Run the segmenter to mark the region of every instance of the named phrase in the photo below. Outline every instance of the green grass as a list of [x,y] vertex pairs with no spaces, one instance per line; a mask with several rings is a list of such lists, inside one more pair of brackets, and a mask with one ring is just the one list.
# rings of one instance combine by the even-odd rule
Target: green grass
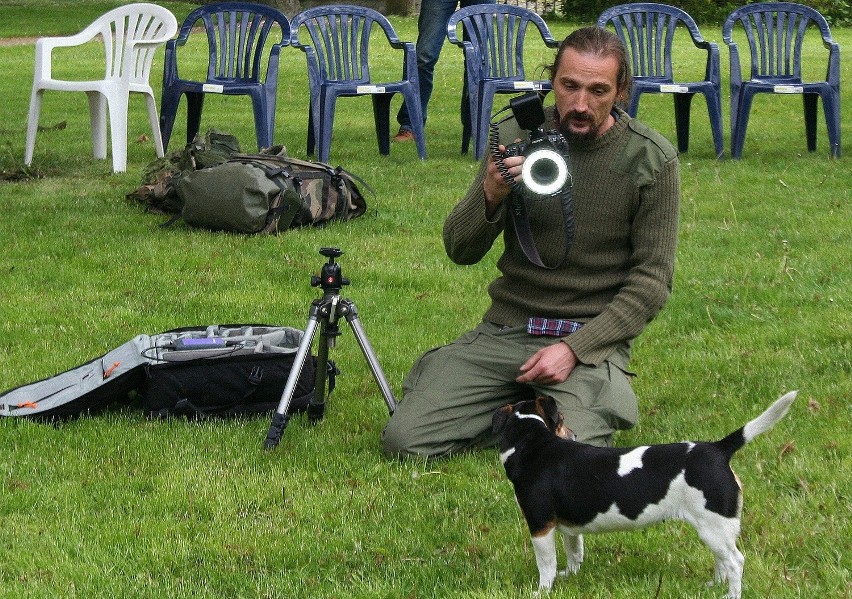
[[[55,427],[5,418],[0,424],[0,597],[529,597],[537,579],[533,551],[495,451],[485,451],[441,461],[393,461],[381,456],[380,434],[388,413],[350,330],[331,353],[343,372],[320,426],[294,418],[274,453],[260,450],[269,422],[266,418],[221,422],[147,422],[136,410],[120,408]],[[34,46],[0,46],[0,94],[5,98],[0,133],[0,230],[0,390],[43,378],[99,356],[136,335],[196,324],[257,321],[303,327],[316,292],[308,284],[323,262],[317,248],[335,244],[346,251],[340,261],[369,337],[396,394],[411,363],[423,351],[475,325],[487,305],[485,289],[495,274],[496,251],[475,267],[454,267],[443,254],[440,225],[475,173],[474,159],[459,155],[460,51],[448,45],[439,64],[427,127],[428,161],[418,161],[413,145],[393,146],[389,157],[378,155],[368,99],[340,100],[331,159],[365,178],[378,191],[365,218],[321,229],[292,231],[277,237],[245,237],[157,225],[164,221],[123,199],[154,155],[141,102],[131,105],[128,173],[113,176],[110,162],[92,159],[85,98],[66,94],[46,94],[41,124],[68,123],[65,128],[39,133],[33,169],[21,169]],[[757,98],[741,161],[715,161],[703,100],[695,100],[690,151],[682,156],[683,198],[675,291],[668,305],[637,342],[632,363],[641,414],[638,427],[617,437],[618,445],[719,437],[748,421],[785,390],[802,389],[789,417],[741,452],[734,464],[746,487],[741,547],[746,557],[744,597],[845,597],[850,595],[850,427],[852,387],[852,279],[848,140],[840,160],[829,160],[824,121],[819,122],[817,153],[807,154],[798,98]],[[636,532],[588,537],[586,562],[579,576],[558,582],[551,596],[625,599],[721,597],[725,590],[702,586],[712,575],[712,558],[690,527],[675,523]],[[73,33],[108,7],[104,1],[68,4],[30,1],[4,4],[3,37]],[[287,50],[282,57],[276,137],[295,156],[305,156],[307,92],[303,54]],[[209,98],[201,125],[235,133],[249,151],[255,141],[248,100]],[[673,139],[671,99],[649,97],[642,100],[641,118]],[[416,21],[395,18],[401,39],[415,39]],[[65,68],[72,72],[96,69],[95,52]],[[841,46],[852,47],[852,28],[833,31]],[[843,94],[849,96],[852,66],[842,63]],[[172,149],[179,147],[186,113],[178,115]],[[554,37],[563,37],[573,26],[554,21]],[[171,3],[180,21],[192,5]],[[529,61],[540,65],[550,54],[542,49]],[[387,55],[381,68],[396,69],[398,59]],[[701,68],[685,51],[684,68]],[[842,121],[851,122],[847,101]]]

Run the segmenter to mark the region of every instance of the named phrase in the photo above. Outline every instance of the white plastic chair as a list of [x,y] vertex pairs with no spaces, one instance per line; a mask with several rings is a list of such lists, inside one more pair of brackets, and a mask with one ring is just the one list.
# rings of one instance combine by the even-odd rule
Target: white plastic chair
[[[25,158],[25,164],[31,165],[33,155],[43,92],[47,90],[85,92],[88,96],[95,159],[105,159],[107,147],[107,113],[109,117],[114,172],[125,172],[127,159],[127,119],[129,92],[144,93],[158,158],[164,153],[153,91],[148,82],[153,57],[157,48],[175,35],[178,29],[177,19],[169,10],[150,3],[134,3],[109,11],[76,35],[64,37],[42,38],[36,41],[34,78],[28,118]],[[54,48],[79,46],[93,40],[100,35],[105,51],[105,76],[103,80],[83,81],[69,81],[52,78],[52,52]]]

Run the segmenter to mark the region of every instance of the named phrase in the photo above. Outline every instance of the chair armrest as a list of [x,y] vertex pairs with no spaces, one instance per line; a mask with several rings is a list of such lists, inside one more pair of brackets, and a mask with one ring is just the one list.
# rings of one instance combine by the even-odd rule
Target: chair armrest
[[742,83],[742,79],[740,62],[738,48],[736,42],[731,41],[729,44],[730,62],[730,66],[729,70],[730,74],[730,81],[732,89],[739,89]]
[[838,44],[832,41],[825,41],[824,44],[829,50],[829,59],[826,78],[829,83],[839,86],[840,76],[840,48]]
[[[273,44],[270,49],[270,53],[268,58],[265,82],[278,79],[278,75],[281,47],[289,45],[289,36],[279,43]],[[263,73],[259,73],[259,78]]]
[[405,49],[408,44],[413,46],[413,42],[403,42],[396,38],[394,39],[388,38],[389,45],[395,49]]
[[403,71],[402,76],[403,80],[412,80],[412,74],[419,79],[418,75],[416,57],[416,50],[414,42],[401,42],[399,47],[403,50],[404,54],[403,61]]
[[[296,46],[301,49],[305,54],[309,81],[312,84],[316,84],[320,83],[322,79],[319,64],[315,50],[312,46],[300,44]],[[291,46],[292,45],[292,38],[291,41]]]
[[35,80],[51,79],[52,70],[52,52],[55,48],[80,46],[94,39],[100,32],[100,28],[95,28],[90,26],[79,33],[69,36],[45,37],[38,39],[35,44]]
[[706,42],[708,54],[707,64],[705,74],[705,79],[709,81],[720,82],[721,75],[720,58],[720,53],[718,45],[714,42]]

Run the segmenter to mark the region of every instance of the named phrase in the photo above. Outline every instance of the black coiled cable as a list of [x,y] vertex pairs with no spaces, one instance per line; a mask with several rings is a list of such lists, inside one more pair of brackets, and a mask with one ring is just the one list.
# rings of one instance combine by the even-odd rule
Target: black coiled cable
[[[495,164],[503,179],[507,184],[513,187],[513,189],[517,189],[520,185],[509,172],[508,168],[505,166],[504,159],[506,155],[500,151],[499,129],[499,125],[513,117],[510,116],[496,122],[492,119],[489,123],[489,148],[494,159]],[[504,107],[496,116],[508,109]]]

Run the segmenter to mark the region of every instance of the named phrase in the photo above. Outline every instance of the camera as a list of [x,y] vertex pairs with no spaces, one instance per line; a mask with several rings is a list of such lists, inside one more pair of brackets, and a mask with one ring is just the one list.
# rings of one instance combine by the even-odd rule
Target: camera
[[531,131],[527,141],[510,144],[498,159],[499,166],[504,158],[510,156],[524,156],[525,160],[522,166],[520,193],[528,199],[547,198],[560,194],[572,185],[571,175],[567,159],[569,144],[558,130],[543,130],[542,126],[545,120],[544,110],[539,94],[534,92],[510,99],[510,107],[519,127]]
[[[501,153],[499,125],[504,121],[490,123],[490,148],[497,168],[504,181],[512,187],[513,192],[509,197],[509,210],[521,248],[528,259],[537,266],[550,269],[556,268],[563,263],[573,242],[575,229],[572,192],[573,180],[569,163],[568,143],[559,131],[542,129],[546,119],[541,97],[536,91],[510,99],[510,108],[519,127],[530,132],[527,141],[510,144]],[[554,199],[561,209],[565,238],[563,255],[555,265],[545,264],[535,246],[526,204],[530,202]],[[516,181],[503,162],[507,156],[524,156],[520,181]]]

